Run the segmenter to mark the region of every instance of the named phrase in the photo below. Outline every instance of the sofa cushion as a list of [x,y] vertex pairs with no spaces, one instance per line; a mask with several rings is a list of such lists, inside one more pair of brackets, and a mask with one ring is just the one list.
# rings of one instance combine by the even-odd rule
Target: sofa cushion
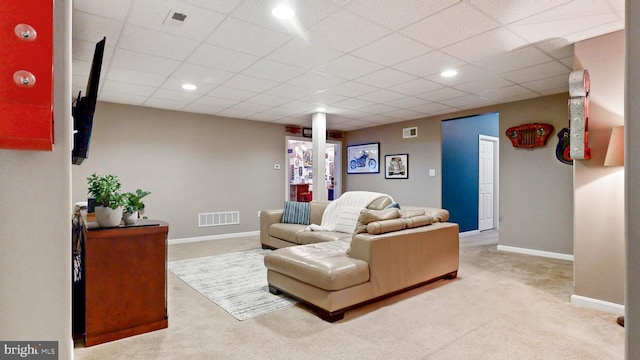
[[[323,245],[333,246],[332,242],[283,248],[273,251],[265,255],[264,262],[268,269],[282,274],[319,288],[330,291],[340,290],[367,282],[369,278],[369,267],[365,261],[345,256],[344,249],[330,249]],[[345,243],[341,240],[336,243]]]
[[331,231],[318,231],[304,230],[306,231],[296,232],[296,243],[301,245],[340,240],[344,240],[349,241],[351,237],[351,234],[344,233]]
[[399,212],[401,218],[408,218],[410,217],[423,215],[425,214],[425,210],[423,209],[400,209]]
[[397,208],[388,208],[381,210],[370,210],[366,209],[361,211],[358,219],[356,227],[354,233],[360,233],[367,232],[367,225],[372,222],[390,219],[394,219],[399,217],[399,213]]
[[402,218],[406,225],[406,228],[413,228],[428,225],[438,221],[437,219],[430,215],[420,215],[407,218]]
[[281,223],[309,225],[310,216],[310,204],[307,202],[285,201],[282,219]]
[[293,224],[273,223],[269,228],[269,235],[272,237],[287,241],[292,243],[297,244],[297,237],[298,233],[305,231],[306,225]]
[[372,222],[367,225],[367,232],[373,235],[377,235],[394,231],[404,230],[406,226],[404,219],[397,218],[399,219],[392,219]]

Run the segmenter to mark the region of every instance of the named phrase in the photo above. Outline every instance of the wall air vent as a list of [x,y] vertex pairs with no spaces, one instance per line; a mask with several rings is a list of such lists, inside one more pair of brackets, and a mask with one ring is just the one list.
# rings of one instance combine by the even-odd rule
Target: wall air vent
[[231,211],[227,212],[200,213],[198,213],[198,227],[220,226],[225,225],[240,224],[239,215],[239,211]]
[[403,138],[413,138],[417,137],[417,132],[418,134],[417,127],[412,127],[410,128],[404,128],[403,131]]

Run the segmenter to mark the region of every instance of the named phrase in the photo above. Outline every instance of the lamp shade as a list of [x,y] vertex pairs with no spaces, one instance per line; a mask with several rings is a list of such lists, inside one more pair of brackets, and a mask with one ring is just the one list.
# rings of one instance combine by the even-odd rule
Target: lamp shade
[[604,163],[604,166],[624,166],[624,126],[615,126],[612,130],[610,139]]

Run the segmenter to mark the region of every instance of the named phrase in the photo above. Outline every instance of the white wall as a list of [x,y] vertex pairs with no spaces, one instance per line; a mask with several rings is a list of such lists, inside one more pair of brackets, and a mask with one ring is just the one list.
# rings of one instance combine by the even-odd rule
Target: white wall
[[71,194],[70,186],[71,168],[70,160],[71,143],[71,41],[71,1],[57,0],[55,4],[54,61],[54,94],[55,148],[52,152],[0,150],[0,204],[2,210],[0,217],[0,338],[6,342],[12,340],[31,341],[59,341],[59,359],[69,359],[73,357],[71,326]]

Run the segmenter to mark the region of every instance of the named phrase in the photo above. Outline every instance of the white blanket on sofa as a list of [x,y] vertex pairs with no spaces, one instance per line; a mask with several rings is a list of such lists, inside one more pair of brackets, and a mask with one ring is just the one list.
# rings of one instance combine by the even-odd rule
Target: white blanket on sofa
[[361,210],[366,208],[372,202],[382,196],[387,196],[393,201],[389,195],[383,193],[364,191],[348,191],[343,194],[337,199],[328,204],[322,216],[321,225],[311,225],[306,229],[314,231],[335,231],[349,233],[353,233]]

